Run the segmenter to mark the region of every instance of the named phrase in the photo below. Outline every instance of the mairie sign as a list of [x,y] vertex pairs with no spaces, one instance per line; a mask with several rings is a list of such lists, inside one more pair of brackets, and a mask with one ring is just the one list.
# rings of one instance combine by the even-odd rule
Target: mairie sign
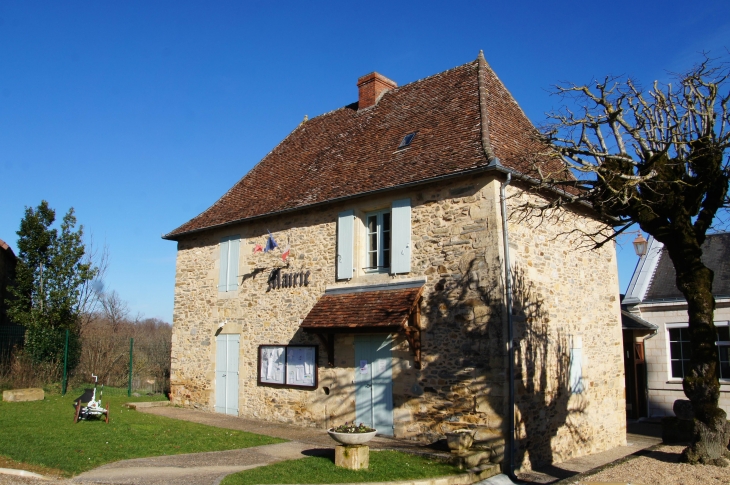
[[309,285],[309,278],[312,271],[306,271],[283,273],[280,268],[279,268],[272,271],[268,279],[268,292],[274,289],[300,287]]

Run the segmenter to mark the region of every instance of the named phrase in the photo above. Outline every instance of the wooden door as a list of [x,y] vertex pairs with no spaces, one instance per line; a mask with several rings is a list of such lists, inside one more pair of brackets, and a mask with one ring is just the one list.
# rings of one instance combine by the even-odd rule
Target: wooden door
[[240,335],[226,334],[216,336],[216,359],[215,408],[216,412],[238,416],[238,391],[239,371],[238,367]]
[[376,429],[379,434],[393,436],[392,366],[392,340],[391,336],[375,335],[360,335],[355,337],[356,403],[356,419],[358,424],[362,423]]

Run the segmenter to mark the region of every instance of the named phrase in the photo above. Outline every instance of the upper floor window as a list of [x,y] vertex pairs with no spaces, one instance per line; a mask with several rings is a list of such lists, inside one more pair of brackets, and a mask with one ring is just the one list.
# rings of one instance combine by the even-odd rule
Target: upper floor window
[[[392,274],[403,274],[411,272],[411,199],[401,199],[392,201],[390,208],[356,215],[354,208],[338,213],[337,234],[336,274],[338,280],[351,279],[359,272],[367,272],[386,271]],[[357,255],[355,251],[355,240],[356,234],[359,241]]]
[[365,218],[366,224],[366,270],[370,271],[383,270],[390,268],[391,228],[391,213],[389,209],[384,211],[374,212],[366,214]]
[[219,278],[218,291],[222,292],[238,290],[238,274],[240,243],[240,235],[221,238],[220,243],[220,257]]

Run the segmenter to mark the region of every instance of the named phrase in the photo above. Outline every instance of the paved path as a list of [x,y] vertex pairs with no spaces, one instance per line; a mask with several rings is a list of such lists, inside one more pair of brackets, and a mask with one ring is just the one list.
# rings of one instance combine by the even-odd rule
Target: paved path
[[[261,421],[167,406],[157,407],[139,407],[138,411],[212,426],[250,432],[290,440],[284,443],[226,451],[153,457],[120,461],[108,464],[81,474],[72,479],[72,483],[90,483],[152,485],[165,484],[178,485],[214,485],[219,483],[225,475],[281,461],[320,455],[333,455],[334,444],[324,430],[284,424],[275,424]],[[428,449],[418,443],[381,437],[377,437],[368,443],[374,449],[395,449],[448,456],[448,453]]]
[[280,461],[302,458],[308,455],[315,455],[327,453],[326,449],[314,448],[309,444],[298,442],[287,442],[250,448],[227,451],[177,455],[126,460],[109,464],[81,474],[72,480],[77,483],[136,484],[143,485],[166,484],[206,485],[219,483],[226,475]]
[[[305,427],[282,423],[275,423],[221,414],[167,406],[159,406],[155,407],[138,407],[138,411],[212,426],[255,433],[320,446],[331,449],[334,447],[334,443],[323,429],[311,427]],[[407,450],[411,452],[422,452],[431,454],[443,452],[443,456],[448,456],[447,450],[440,450],[429,448],[418,442],[377,436],[367,444],[373,449]]]
[[[140,407],[137,411],[224,428],[251,432],[291,440],[284,443],[227,451],[142,458],[111,463],[79,475],[70,480],[71,484],[89,483],[155,485],[162,484],[183,485],[216,485],[228,474],[281,461],[302,458],[306,456],[333,454],[333,442],[322,429],[301,427],[287,424],[278,424],[175,407]],[[589,456],[572,459],[560,464],[548,466],[519,476],[529,483],[554,483],[606,464],[658,443],[661,439],[656,437],[661,428],[656,425],[638,423],[628,427],[627,445]],[[416,442],[377,437],[369,443],[373,449],[392,449],[432,455],[448,456],[447,452],[426,447]],[[44,483],[34,479],[0,476],[0,484],[9,483],[15,484]],[[59,479],[58,483],[70,483]]]

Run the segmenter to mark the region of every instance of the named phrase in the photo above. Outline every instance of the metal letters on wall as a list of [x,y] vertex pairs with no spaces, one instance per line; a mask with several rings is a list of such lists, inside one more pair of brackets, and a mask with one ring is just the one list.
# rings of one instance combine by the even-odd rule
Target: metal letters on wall
[[309,278],[312,271],[305,271],[286,273],[282,273],[281,268],[278,268],[272,271],[267,282],[268,284],[268,292],[274,289],[300,287],[309,285]]

